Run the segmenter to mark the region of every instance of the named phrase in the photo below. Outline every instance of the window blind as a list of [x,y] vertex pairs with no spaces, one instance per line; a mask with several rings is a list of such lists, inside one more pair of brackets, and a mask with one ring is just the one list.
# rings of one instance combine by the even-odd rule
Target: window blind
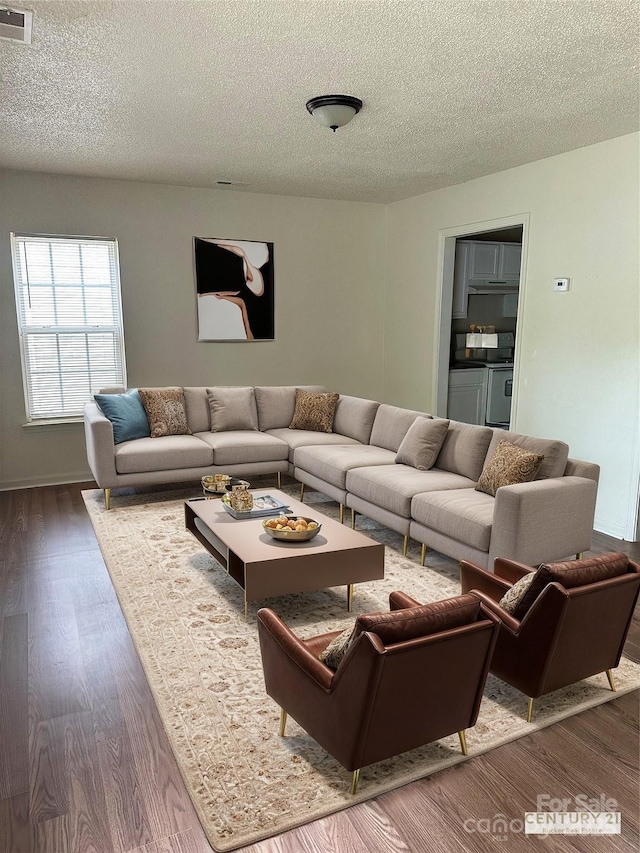
[[21,345],[27,416],[30,422],[82,416],[84,404],[102,387],[126,384],[126,378],[117,245],[115,240],[86,238],[13,235],[13,248],[17,310]]

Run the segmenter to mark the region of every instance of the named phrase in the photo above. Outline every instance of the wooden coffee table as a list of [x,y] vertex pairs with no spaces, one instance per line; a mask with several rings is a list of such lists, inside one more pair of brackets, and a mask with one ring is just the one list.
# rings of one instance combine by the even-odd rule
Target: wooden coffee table
[[205,500],[198,498],[185,501],[185,526],[225,569],[229,575],[244,590],[244,612],[246,620],[248,602],[279,595],[316,590],[347,584],[347,607],[352,610],[353,584],[384,578],[384,546],[322,514],[314,507],[305,505],[276,489],[254,490],[255,495],[269,494],[287,503],[293,514],[312,518],[322,525],[322,529],[313,539],[306,542],[286,542],[272,538],[262,528],[263,519],[237,520],[224,510],[219,499]]

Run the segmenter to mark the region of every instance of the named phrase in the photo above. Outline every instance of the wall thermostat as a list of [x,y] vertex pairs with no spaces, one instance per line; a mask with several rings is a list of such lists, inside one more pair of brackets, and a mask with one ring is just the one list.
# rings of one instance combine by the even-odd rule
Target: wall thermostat
[[554,278],[553,289],[556,292],[565,292],[570,290],[570,278]]

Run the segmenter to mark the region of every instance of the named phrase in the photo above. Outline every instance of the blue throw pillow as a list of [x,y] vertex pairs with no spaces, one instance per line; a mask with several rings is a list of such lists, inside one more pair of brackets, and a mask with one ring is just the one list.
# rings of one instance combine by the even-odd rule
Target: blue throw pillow
[[137,389],[132,389],[122,394],[97,394],[93,397],[103,413],[113,423],[114,443],[117,444],[126,441],[150,436],[150,429],[146,413]]

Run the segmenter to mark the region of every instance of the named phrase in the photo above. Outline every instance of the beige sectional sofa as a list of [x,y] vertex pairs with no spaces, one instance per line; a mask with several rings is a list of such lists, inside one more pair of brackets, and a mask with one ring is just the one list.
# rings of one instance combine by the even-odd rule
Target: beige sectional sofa
[[[261,386],[253,389],[254,429],[212,432],[207,391],[204,387],[184,388],[185,406],[191,435],[142,438],[114,445],[112,424],[94,403],[86,405],[85,420],[88,461],[98,485],[104,489],[186,481],[218,471],[248,478],[261,474],[291,473],[303,485],[319,490],[337,502],[402,534],[407,542],[410,538],[456,559],[470,559],[483,566],[492,566],[495,556],[507,557],[532,565],[569,556],[590,549],[599,469],[595,464],[569,459],[566,443],[451,421],[434,465],[428,471],[395,462],[399,446],[417,417],[432,418],[430,414],[342,395],[337,404],[332,433],[288,429],[295,407],[295,386]],[[474,488],[501,437],[544,456],[536,481],[499,488],[494,498]],[[320,386],[298,386],[310,391],[324,391]]]

